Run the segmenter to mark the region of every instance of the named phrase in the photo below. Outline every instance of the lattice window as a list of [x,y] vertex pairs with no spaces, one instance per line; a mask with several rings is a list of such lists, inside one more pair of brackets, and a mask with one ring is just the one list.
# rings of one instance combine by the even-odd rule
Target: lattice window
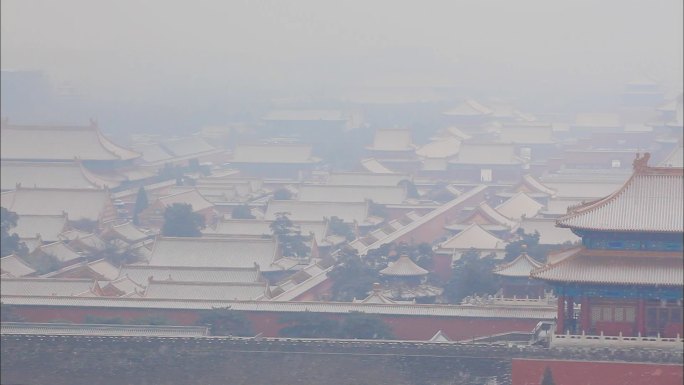
[[591,319],[593,322],[597,321],[601,321],[602,307],[594,306],[592,307],[591,308]]
[[612,308],[610,307],[602,307],[602,320],[605,321],[611,321],[612,319]]
[[635,320],[635,308],[633,307],[626,307],[625,310],[625,321],[630,322],[634,322]]

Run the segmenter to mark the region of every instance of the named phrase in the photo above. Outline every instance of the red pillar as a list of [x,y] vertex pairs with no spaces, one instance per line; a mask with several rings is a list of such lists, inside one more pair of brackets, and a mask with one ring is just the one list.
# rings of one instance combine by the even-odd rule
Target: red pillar
[[588,334],[590,327],[590,302],[588,296],[583,296],[581,302],[581,311],[580,315],[581,325],[581,330]]
[[569,330],[572,326],[574,322],[574,298],[569,296],[566,300],[567,306],[566,315],[566,319],[565,328]]
[[637,306],[636,318],[637,332],[644,336],[646,335],[645,308],[645,299],[639,299]]
[[561,295],[558,298],[557,316],[556,325],[556,334],[564,334],[565,330],[564,331],[565,317],[565,296]]

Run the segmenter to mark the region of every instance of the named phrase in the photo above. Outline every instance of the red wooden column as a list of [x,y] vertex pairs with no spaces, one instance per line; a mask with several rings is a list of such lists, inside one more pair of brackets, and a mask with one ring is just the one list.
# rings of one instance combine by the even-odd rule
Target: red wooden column
[[574,298],[570,296],[568,296],[566,300],[567,305],[566,314],[566,319],[567,321],[564,328],[568,329],[573,325],[574,319]]
[[645,299],[639,299],[638,301],[636,315],[636,320],[637,332],[644,336],[646,335],[645,308]]
[[564,331],[565,309],[565,296],[561,295],[558,298],[557,314],[556,327],[556,334],[564,334],[565,330]]
[[581,322],[581,330],[588,334],[590,327],[590,322],[591,318],[590,311],[590,301],[588,296],[583,296],[581,302],[581,312],[580,316]]

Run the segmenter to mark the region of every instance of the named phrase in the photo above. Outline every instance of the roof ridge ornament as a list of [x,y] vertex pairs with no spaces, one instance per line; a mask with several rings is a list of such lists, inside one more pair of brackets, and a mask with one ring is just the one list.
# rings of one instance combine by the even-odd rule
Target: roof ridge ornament
[[648,162],[650,158],[650,154],[649,152],[645,152],[641,158],[639,153],[637,153],[635,158],[633,162],[633,168],[635,172],[642,172],[649,168],[648,166]]

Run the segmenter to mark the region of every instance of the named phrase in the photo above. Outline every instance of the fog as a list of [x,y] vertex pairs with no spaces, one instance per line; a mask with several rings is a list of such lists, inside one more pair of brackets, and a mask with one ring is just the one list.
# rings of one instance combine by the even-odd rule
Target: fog
[[[66,0],[62,1],[4,0],[2,4],[2,70],[42,70],[51,85],[76,95],[81,102],[68,116],[46,112],[44,119],[57,118],[83,119],[84,115],[105,118],[147,116],[150,124],[167,122],[159,116],[185,113],[185,124],[200,124],[213,114],[217,120],[226,118],[228,109],[234,114],[275,98],[334,98],[352,86],[428,86],[453,87],[461,97],[503,97],[535,112],[572,108],[583,110],[610,105],[612,97],[620,92],[627,81],[649,79],[668,87],[681,88],[682,56],[682,2],[678,0],[641,1],[631,0],[587,1],[506,0],[468,1],[312,1],[108,1]],[[156,118],[148,117],[149,109],[157,110]]]

